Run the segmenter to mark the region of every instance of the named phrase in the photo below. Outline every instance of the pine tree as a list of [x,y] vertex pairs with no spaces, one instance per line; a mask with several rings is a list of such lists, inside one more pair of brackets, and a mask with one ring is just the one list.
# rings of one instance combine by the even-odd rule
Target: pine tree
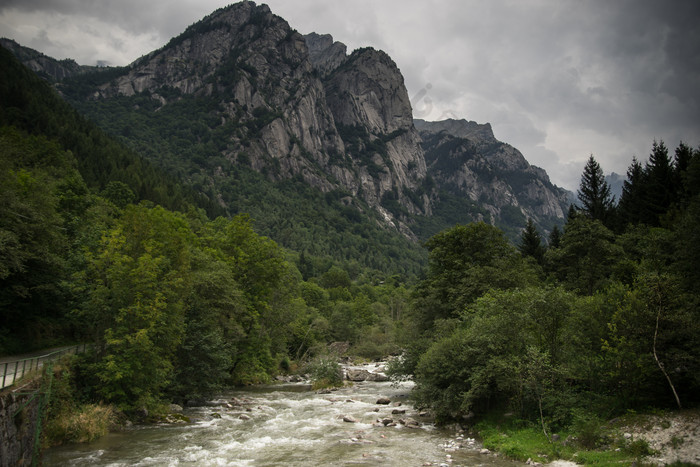
[[682,204],[686,204],[689,197],[685,184],[686,173],[689,167],[693,157],[693,149],[681,142],[675,151],[675,154],[673,168],[673,184],[676,189],[674,202]]
[[557,248],[560,246],[561,240],[561,231],[557,225],[555,225],[550,233],[548,241],[550,249],[551,248]]
[[667,212],[672,202],[674,189],[673,178],[673,171],[670,159],[668,155],[668,150],[663,141],[658,142],[654,141],[651,154],[644,171],[646,180],[644,192],[645,202],[645,208],[642,221],[649,225],[656,226],[660,226],[660,217]]
[[634,157],[632,162],[627,171],[627,179],[624,181],[622,193],[618,206],[618,211],[620,218],[621,224],[638,224],[642,219],[644,207],[644,170],[640,162]]
[[521,235],[520,242],[518,245],[518,249],[523,256],[531,256],[540,264],[542,263],[544,252],[544,248],[541,241],[541,237],[534,223],[531,218],[528,218],[526,226]]
[[578,197],[582,205],[582,210],[589,218],[600,221],[606,224],[610,223],[614,200],[610,192],[610,188],[605,179],[603,170],[593,156],[592,154],[588,160],[581,178],[580,187],[578,193]]

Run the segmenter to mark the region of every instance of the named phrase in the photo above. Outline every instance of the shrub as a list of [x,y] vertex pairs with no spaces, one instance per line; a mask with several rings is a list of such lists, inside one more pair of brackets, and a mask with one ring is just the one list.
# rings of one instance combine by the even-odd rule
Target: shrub
[[602,420],[592,414],[577,410],[574,411],[572,428],[580,445],[587,449],[593,449],[600,445],[605,435]]
[[109,430],[116,422],[116,413],[112,407],[99,404],[89,404],[79,407],[77,410],[62,414],[62,416],[51,419],[47,425],[46,433],[48,444],[53,445],[60,444],[64,442],[91,442],[107,434]]
[[312,360],[307,366],[307,370],[311,377],[312,387],[314,390],[325,388],[342,386],[343,380],[342,369],[334,356],[330,355],[319,355]]

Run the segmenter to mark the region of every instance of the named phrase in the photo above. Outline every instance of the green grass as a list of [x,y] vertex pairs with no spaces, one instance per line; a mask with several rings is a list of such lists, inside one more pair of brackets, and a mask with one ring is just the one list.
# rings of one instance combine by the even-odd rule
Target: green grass
[[535,462],[547,463],[557,459],[568,460],[584,465],[603,466],[612,466],[641,465],[645,456],[653,453],[644,441],[627,442],[606,431],[606,427],[601,425],[599,430],[603,435],[604,442],[594,447],[581,445],[575,432],[571,431],[558,432],[556,440],[550,441],[543,432],[539,424],[519,419],[502,417],[490,417],[478,423],[475,427],[485,448],[498,452],[512,459],[525,462],[529,459]]

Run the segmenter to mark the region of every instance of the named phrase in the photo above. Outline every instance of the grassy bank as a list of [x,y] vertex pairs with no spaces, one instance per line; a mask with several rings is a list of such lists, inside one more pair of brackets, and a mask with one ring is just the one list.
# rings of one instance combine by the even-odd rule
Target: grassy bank
[[675,450],[681,447],[686,440],[695,436],[695,432],[689,432],[687,436],[675,435],[667,445],[651,446],[644,432],[657,433],[671,426],[671,421],[660,421],[649,423],[650,415],[630,414],[610,421],[605,421],[592,417],[581,417],[565,430],[545,434],[540,424],[515,418],[511,416],[492,416],[477,423],[474,428],[481,438],[485,448],[498,452],[510,458],[525,462],[529,460],[543,464],[560,459],[574,462],[578,464],[599,466],[654,465],[659,464],[660,449],[669,448],[664,462],[675,467],[697,465],[676,459],[682,458]]

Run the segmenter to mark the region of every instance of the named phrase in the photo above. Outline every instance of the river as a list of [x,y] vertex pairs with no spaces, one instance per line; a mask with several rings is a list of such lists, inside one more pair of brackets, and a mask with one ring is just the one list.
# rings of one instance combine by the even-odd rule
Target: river
[[[240,466],[379,465],[386,466],[463,465],[508,466],[521,465],[493,455],[480,453],[481,447],[466,434],[450,429],[436,428],[428,418],[420,416],[406,400],[412,383],[357,382],[327,394],[311,391],[310,386],[302,383],[284,383],[252,387],[223,393],[204,407],[186,408],[183,413],[191,419],[191,423],[148,426],[133,426],[123,431],[111,434],[93,443],[61,446],[44,451],[43,465],[108,466]],[[390,398],[391,404],[376,404],[379,398]]]

